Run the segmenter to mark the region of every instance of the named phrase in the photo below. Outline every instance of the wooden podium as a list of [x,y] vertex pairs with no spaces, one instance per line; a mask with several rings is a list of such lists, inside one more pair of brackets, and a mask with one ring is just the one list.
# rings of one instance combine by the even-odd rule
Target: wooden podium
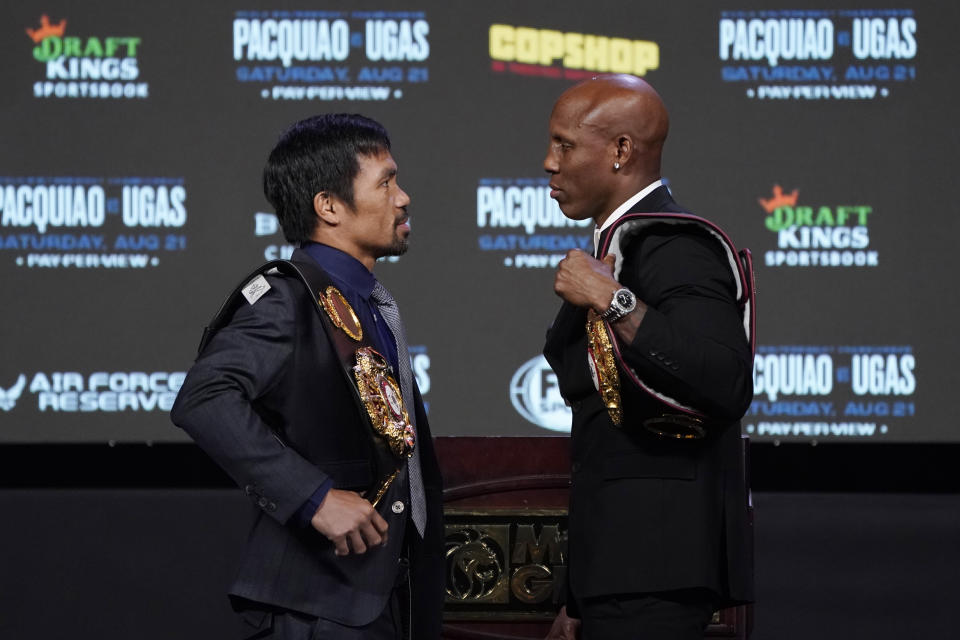
[[[443,637],[448,640],[515,640],[545,637],[558,607],[559,587],[565,580],[570,441],[568,436],[535,437],[436,437],[435,446],[444,477],[445,545],[447,585]],[[746,638],[750,634],[747,606],[719,611],[704,636],[708,638]]]

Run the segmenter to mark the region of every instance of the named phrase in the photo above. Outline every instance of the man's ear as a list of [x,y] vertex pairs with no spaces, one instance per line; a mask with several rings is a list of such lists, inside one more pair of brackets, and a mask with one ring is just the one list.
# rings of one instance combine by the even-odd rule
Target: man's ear
[[338,199],[327,191],[322,191],[315,194],[313,201],[313,205],[315,213],[321,221],[331,226],[337,226],[340,222],[339,218],[341,213],[342,205]]
[[629,135],[623,134],[618,137],[616,143],[616,160],[621,166],[625,166],[636,151],[633,140]]

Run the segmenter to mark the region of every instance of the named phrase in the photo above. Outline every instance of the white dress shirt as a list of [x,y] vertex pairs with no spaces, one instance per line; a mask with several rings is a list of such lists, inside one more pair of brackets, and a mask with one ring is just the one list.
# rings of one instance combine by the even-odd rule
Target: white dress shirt
[[628,211],[638,202],[664,183],[662,179],[658,179],[634,195],[622,204],[604,221],[602,225],[594,228],[594,256],[598,249],[601,233]]

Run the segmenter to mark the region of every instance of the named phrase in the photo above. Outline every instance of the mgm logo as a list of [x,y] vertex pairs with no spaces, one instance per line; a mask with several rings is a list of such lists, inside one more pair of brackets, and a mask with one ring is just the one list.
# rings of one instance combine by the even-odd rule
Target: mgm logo
[[445,518],[446,598],[446,617],[451,620],[500,619],[552,619],[566,578],[567,528],[567,512],[556,510],[542,511],[490,509],[473,511],[447,510]]

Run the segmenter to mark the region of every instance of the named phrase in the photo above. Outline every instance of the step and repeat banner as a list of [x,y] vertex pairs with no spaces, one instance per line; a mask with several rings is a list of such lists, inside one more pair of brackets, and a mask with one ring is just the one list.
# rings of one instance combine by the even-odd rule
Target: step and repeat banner
[[956,50],[957,6],[925,0],[901,3],[683,2],[376,2],[179,2],[86,4],[13,0],[2,7],[0,131],[0,442],[185,441],[167,414],[195,354],[202,328],[237,282],[257,264],[291,254],[259,186],[262,164],[280,132],[293,121],[321,112],[360,112],[382,121],[392,134],[401,185],[412,195],[410,253],[377,265],[376,273],[397,296],[409,330],[410,356],[437,435],[535,435],[568,430],[569,411],[539,350],[560,300],[551,292],[555,265],[570,248],[591,249],[591,227],[567,220],[550,198],[543,163],[551,104],[567,86],[601,72],[635,73],[658,88],[672,115],[663,171],[678,202],[717,223],[756,258],[759,320],[754,397],[743,428],[756,441],[960,441],[953,401],[960,345],[957,338],[958,209],[951,194],[958,164]]

